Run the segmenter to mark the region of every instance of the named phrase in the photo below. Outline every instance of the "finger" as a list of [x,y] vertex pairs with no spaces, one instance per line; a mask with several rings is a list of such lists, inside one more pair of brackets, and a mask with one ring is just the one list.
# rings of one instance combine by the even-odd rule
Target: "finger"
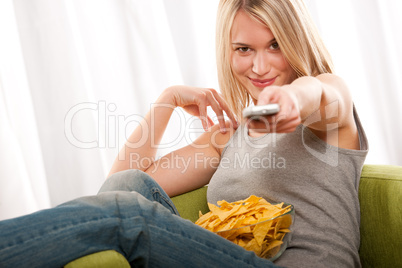
[[279,103],[280,99],[280,94],[278,94],[278,88],[274,86],[272,86],[263,90],[260,94],[258,98],[257,105],[263,105],[273,103]]
[[254,121],[258,122],[259,121],[263,122],[267,124],[275,124],[277,121],[277,116],[275,115],[269,115],[265,116],[259,115],[255,115],[257,116],[254,116],[246,118],[247,120]]
[[293,118],[291,115],[293,111],[292,110],[292,106],[287,104],[282,104],[281,107],[280,111],[276,114],[274,120],[270,122],[273,123],[279,124],[279,122],[288,120],[292,120]]
[[257,132],[263,132],[268,133],[272,131],[272,127],[268,120],[264,117],[259,117],[259,119],[258,120],[251,118],[247,120],[246,124],[248,128],[253,130]]
[[223,111],[219,103],[216,99],[214,95],[211,91],[209,91],[206,93],[209,104],[217,116],[218,121],[220,128],[221,133],[226,133],[226,127],[224,118]]
[[256,132],[261,133],[287,133],[292,132],[296,129],[299,124],[297,124],[293,122],[289,122],[285,124],[281,125],[264,123],[260,121],[255,121],[257,122],[250,123],[248,126],[249,129],[251,129]]
[[207,117],[208,119],[207,111],[205,103],[201,102],[198,104],[199,110],[199,117],[202,123],[202,125],[205,131],[208,131],[210,126]]
[[235,116],[231,110],[230,109],[223,97],[222,97],[220,93],[215,90],[212,89],[211,91],[214,96],[216,100],[219,104],[222,110],[225,112],[229,119],[231,121],[234,128],[237,129],[239,125],[238,121],[237,121]]
[[296,114],[298,113],[295,113],[292,115],[287,116],[287,118],[282,120],[280,119],[277,121],[275,125],[276,131],[277,132],[285,133],[292,132],[296,129],[299,124],[300,126],[301,121],[300,117]]
[[294,131],[299,124],[300,124],[300,120],[296,118],[292,119],[293,120],[286,119],[270,120],[266,120],[268,119],[264,117],[260,117],[260,120],[250,120],[248,123],[248,128],[252,129],[257,132],[264,133],[286,133]]

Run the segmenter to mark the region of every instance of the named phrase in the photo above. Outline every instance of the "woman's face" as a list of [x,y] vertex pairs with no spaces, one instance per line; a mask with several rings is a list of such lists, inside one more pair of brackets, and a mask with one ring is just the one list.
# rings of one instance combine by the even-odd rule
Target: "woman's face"
[[296,78],[296,74],[285,59],[270,29],[249,17],[244,11],[240,10],[235,17],[231,31],[231,64],[233,72],[236,77],[248,91],[255,104],[258,99],[259,94],[265,87],[273,85],[279,86],[291,83]]

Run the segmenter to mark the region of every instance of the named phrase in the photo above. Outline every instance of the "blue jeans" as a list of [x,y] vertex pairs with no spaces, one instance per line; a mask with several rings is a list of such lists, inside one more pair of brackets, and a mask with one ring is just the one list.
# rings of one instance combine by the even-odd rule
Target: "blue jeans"
[[123,254],[133,267],[275,267],[272,262],[258,257],[252,252],[247,251],[231,242],[180,217],[175,207],[170,199],[154,180],[145,173],[137,170],[129,170],[115,174],[108,178],[97,195],[79,198],[50,209],[44,210],[28,215],[0,222],[0,267],[60,267],[80,257],[97,252],[111,249]]

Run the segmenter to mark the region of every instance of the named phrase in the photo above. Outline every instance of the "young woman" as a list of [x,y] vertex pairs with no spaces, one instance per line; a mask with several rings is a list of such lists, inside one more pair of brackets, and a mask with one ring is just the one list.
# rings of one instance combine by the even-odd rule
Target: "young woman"
[[[84,255],[107,249],[114,249],[123,254],[134,266],[169,267],[173,266],[244,267],[275,266],[270,261],[262,259],[230,242],[179,217],[169,197],[183,193],[208,184],[208,201],[214,203],[223,199],[230,201],[243,199],[253,194],[274,201],[283,201],[294,205],[296,214],[292,240],[285,252],[274,264],[289,267],[353,267],[360,266],[358,254],[359,240],[359,217],[358,186],[361,170],[367,151],[367,140],[357,116],[347,87],[340,77],[334,76],[331,60],[301,0],[221,0],[218,9],[217,36],[218,74],[223,98],[216,90],[181,86],[175,86],[165,89],[140,126],[130,137],[118,156],[105,183],[97,196],[80,198],[54,208],[19,218],[1,222],[0,266],[59,266]],[[159,143],[172,113],[176,107],[181,107],[191,114],[200,117],[206,132],[191,144],[154,161],[157,148],[152,144]],[[252,103],[257,106],[276,102],[281,106],[278,114],[254,120],[237,121],[243,109]],[[216,114],[220,122],[215,126],[206,113],[208,105]],[[185,169],[177,161],[178,157],[187,164]],[[224,113],[230,120],[225,122]]]

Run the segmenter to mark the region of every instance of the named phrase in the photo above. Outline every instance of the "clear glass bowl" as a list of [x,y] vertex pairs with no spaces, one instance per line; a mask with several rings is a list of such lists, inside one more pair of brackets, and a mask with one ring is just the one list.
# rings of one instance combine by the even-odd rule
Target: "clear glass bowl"
[[290,206],[290,210],[283,214],[267,220],[261,221],[261,222],[227,230],[215,232],[217,234],[239,245],[248,250],[254,251],[258,256],[273,261],[279,258],[286,249],[291,239],[294,220],[294,209],[293,205],[287,204],[283,204],[283,207]]

